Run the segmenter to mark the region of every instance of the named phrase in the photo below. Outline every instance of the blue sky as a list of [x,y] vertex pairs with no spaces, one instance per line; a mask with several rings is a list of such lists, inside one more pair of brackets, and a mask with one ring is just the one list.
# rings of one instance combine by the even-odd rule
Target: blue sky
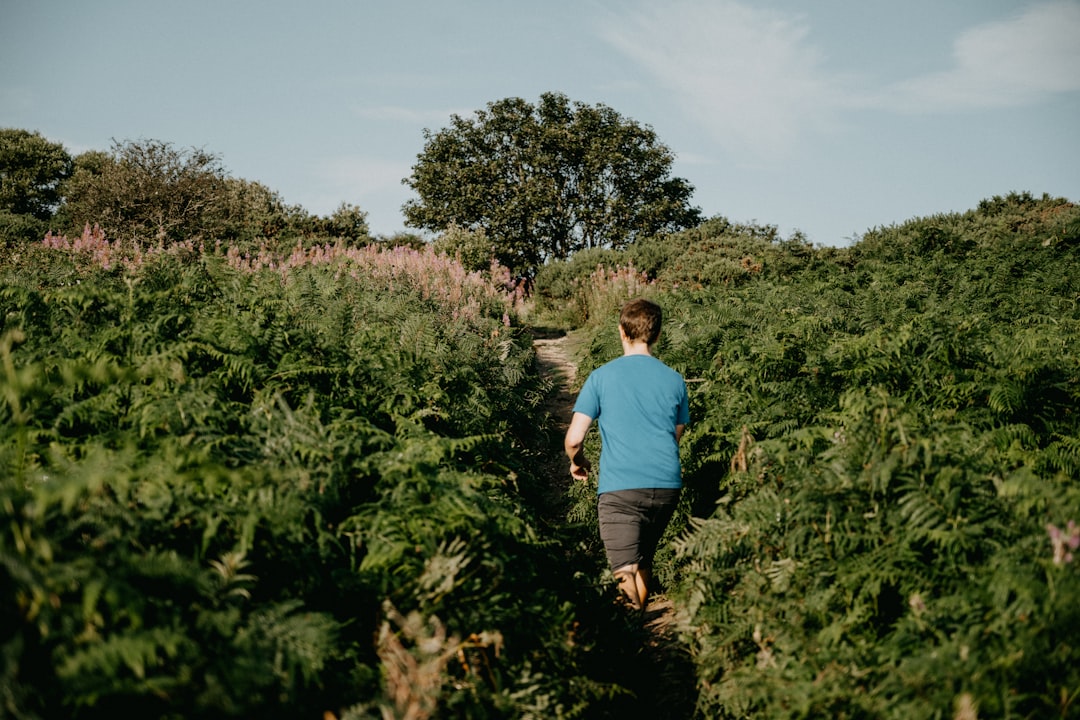
[[423,129],[444,129],[454,113],[465,116],[507,96],[535,102],[544,91],[560,91],[576,102],[606,105],[653,130],[677,157],[673,172],[695,186],[693,201],[708,216],[776,225],[785,236],[798,229],[817,245],[845,245],[871,228],[898,224],[910,218],[971,209],[982,199],[1017,191],[1080,199],[1080,0],[756,0],[458,0],[306,0],[302,3],[273,0],[0,0],[0,126],[35,130],[73,152],[109,149],[114,141],[152,139],[214,152],[231,175],[261,182],[315,214],[328,214],[344,201],[365,209],[372,232],[386,236],[405,229],[400,209],[412,192],[402,183],[423,148]]

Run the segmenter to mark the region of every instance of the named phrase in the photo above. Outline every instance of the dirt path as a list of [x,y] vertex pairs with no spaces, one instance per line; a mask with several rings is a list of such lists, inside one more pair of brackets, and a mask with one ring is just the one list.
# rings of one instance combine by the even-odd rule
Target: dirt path
[[565,335],[557,338],[538,338],[531,343],[536,350],[540,363],[540,371],[542,376],[556,383],[555,391],[549,398],[549,404],[554,407],[563,406],[569,408],[573,408],[573,396],[570,390],[578,375],[578,367],[570,358],[566,350],[567,339]]
[[542,376],[555,384],[547,399],[545,410],[552,411],[552,415],[562,423],[561,428],[565,430],[575,398],[572,389],[576,380],[577,368],[576,364],[570,357],[567,350],[567,338],[565,335],[557,338],[536,338],[533,343],[538,359]]
[[575,399],[574,391],[577,371],[576,363],[571,359],[567,347],[568,342],[566,336],[554,338],[536,338],[534,344],[541,376],[552,384],[543,404],[543,410],[552,420],[552,436],[548,451],[542,459],[542,476],[546,478],[547,495],[545,505],[553,515],[549,519],[555,522],[564,522],[568,501],[568,488],[571,481],[568,470],[569,465],[561,450],[561,440],[568,427]]
[[[678,610],[666,596],[656,595],[650,599],[644,618],[644,626],[648,633],[648,640],[642,656],[652,691],[642,698],[643,706],[651,706],[648,716],[661,720],[665,718],[686,718],[694,704],[692,698],[695,694],[693,665],[686,648],[677,637]],[[550,494],[545,503],[553,515],[548,521],[564,521],[567,502],[567,489],[571,481],[566,458],[561,449],[561,439],[569,424],[576,395],[577,366],[570,353],[568,337],[560,336],[555,338],[539,337],[533,340],[541,375],[553,384],[545,400],[544,410],[552,419],[557,438],[553,438],[549,451],[542,461],[542,471]]]

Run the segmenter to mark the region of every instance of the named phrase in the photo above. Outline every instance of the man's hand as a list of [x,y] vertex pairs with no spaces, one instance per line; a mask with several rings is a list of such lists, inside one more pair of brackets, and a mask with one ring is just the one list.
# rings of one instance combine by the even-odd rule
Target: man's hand
[[581,454],[570,462],[570,474],[574,479],[583,480],[587,480],[591,466],[591,462]]

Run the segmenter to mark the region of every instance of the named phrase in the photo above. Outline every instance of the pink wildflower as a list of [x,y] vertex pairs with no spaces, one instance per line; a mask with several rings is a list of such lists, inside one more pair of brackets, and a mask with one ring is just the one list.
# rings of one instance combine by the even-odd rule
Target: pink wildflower
[[1072,562],[1074,556],[1069,550],[1076,550],[1080,545],[1080,529],[1073,520],[1069,520],[1065,532],[1052,524],[1048,524],[1046,528],[1053,547],[1053,562],[1058,565]]

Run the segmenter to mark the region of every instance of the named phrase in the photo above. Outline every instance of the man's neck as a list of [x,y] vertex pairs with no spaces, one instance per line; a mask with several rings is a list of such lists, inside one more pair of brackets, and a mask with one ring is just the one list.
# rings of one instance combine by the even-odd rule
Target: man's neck
[[644,355],[651,356],[651,348],[645,341],[629,341],[625,340],[622,342],[624,353],[624,355]]

